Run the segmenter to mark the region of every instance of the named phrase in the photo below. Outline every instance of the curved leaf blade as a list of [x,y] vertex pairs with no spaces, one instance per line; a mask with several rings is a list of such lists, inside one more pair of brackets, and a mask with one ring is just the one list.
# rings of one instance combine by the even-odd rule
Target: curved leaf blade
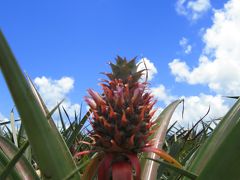
[[175,166],[170,163],[160,160],[148,158],[146,158],[153,161],[157,163],[162,165],[162,166],[173,170],[179,174],[187,177],[193,180],[197,178],[197,175],[193,174],[194,173],[188,172],[188,171],[181,168]]
[[6,166],[2,172],[0,176],[0,179],[6,179],[13,169],[15,165],[20,159],[23,155],[24,151],[26,150],[29,145],[29,143],[27,140],[25,143],[19,150],[11,160]]
[[[59,179],[63,178],[73,170],[76,166],[68,149],[66,145],[60,137],[61,136],[56,136],[56,132],[52,130],[52,128],[45,116],[28,83],[24,76],[1,31],[0,32],[0,67],[17,108],[20,115],[23,124],[29,139],[30,144],[36,157],[38,164],[44,176],[48,178]],[[73,179],[80,179],[80,175],[76,173]]]
[[[166,107],[160,114],[156,120],[158,127],[157,131],[156,132],[153,137],[154,140],[155,138],[155,143],[153,147],[161,149],[164,143],[165,138],[169,123],[172,116],[175,110],[179,104],[183,102],[183,100],[176,100]],[[142,179],[155,180],[157,177],[157,170],[159,165],[155,163],[152,161],[146,161],[143,167],[142,175]],[[156,159],[157,159],[157,155],[156,154],[151,152],[147,154],[147,158]]]
[[[0,150],[0,173],[3,171],[1,170],[5,168],[4,167],[8,164],[10,160],[9,159],[5,154],[4,152]],[[13,172],[12,170],[11,173],[9,175],[9,179],[20,180],[22,179],[17,170],[14,168]]]
[[[17,172],[21,178],[22,179],[30,180],[34,179],[38,179],[38,177],[33,168],[26,158],[23,155],[15,165]],[[11,159],[17,154],[18,150],[18,148],[11,142],[6,138],[1,136],[0,137],[0,147],[1,149],[8,158]],[[6,163],[5,167],[7,165]]]
[[220,179],[217,177],[228,179],[239,179],[240,175],[239,167],[238,166],[240,162],[239,150],[240,146],[239,138],[240,134],[240,122],[239,124],[240,116],[240,100],[239,98],[235,104],[223,118],[219,124],[214,131],[212,135],[203,145],[199,150],[196,155],[193,161],[187,169],[199,175],[199,179]]

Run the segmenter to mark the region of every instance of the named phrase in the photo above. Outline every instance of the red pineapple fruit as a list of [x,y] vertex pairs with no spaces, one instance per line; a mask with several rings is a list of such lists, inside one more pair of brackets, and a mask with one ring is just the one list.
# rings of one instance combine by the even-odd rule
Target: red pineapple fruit
[[[110,63],[112,73],[105,73],[109,80],[103,80],[101,84],[103,91],[101,95],[90,89],[88,90],[89,96],[85,98],[86,101],[92,112],[92,120],[91,118],[92,130],[90,135],[93,139],[92,150],[103,155],[98,167],[98,180],[106,180],[110,179],[117,180],[140,179],[141,171],[139,160],[137,154],[143,152],[154,152],[159,155],[163,159],[180,167],[181,165],[164,151],[152,147],[150,136],[154,132],[153,128],[155,123],[151,120],[155,112],[153,109],[155,102],[152,95],[146,90],[148,83],[139,81],[145,70],[137,71],[136,57],[128,62],[126,58],[116,57],[116,64]],[[88,152],[88,151],[75,154],[75,158]]]

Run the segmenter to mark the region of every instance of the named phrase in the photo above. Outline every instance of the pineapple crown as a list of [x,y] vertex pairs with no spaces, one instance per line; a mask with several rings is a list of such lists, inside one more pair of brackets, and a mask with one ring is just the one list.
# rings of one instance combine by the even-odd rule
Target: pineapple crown
[[133,82],[137,82],[141,77],[143,75],[143,71],[146,71],[144,70],[137,71],[138,65],[140,64],[136,64],[136,57],[127,62],[127,59],[125,57],[123,58],[119,56],[117,56],[116,60],[116,64],[111,63],[111,62],[109,63],[111,67],[112,71],[112,73],[105,73],[111,81],[112,80],[117,79],[121,79],[123,82],[124,83],[128,81],[129,77],[130,75],[131,77]]

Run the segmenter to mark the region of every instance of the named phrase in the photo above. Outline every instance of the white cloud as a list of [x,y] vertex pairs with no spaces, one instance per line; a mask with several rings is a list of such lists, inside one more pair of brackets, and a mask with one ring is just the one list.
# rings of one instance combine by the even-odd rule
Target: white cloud
[[[146,58],[142,58],[138,63],[139,65],[137,70],[139,71],[145,69],[146,69],[147,66],[148,72],[148,79],[149,81],[153,79],[153,77],[157,74],[157,70],[154,64],[150,60]],[[146,71],[144,71],[144,75],[141,77],[144,77],[145,79],[146,75]],[[146,66],[145,68],[144,61],[146,65]]]
[[209,10],[211,6],[210,1],[211,0],[177,0],[176,6],[176,10],[178,14],[186,16],[188,19],[192,20],[196,20],[200,18],[203,14]]
[[[171,101],[179,99],[184,99],[184,115],[182,119],[182,105],[179,105],[174,113],[170,123],[171,124],[176,121],[182,126],[186,126],[196,122],[197,121],[204,116],[207,112],[209,107],[210,107],[210,111],[208,115],[204,119],[205,121],[210,120],[224,116],[229,109],[229,107],[225,102],[221,95],[216,95],[216,96],[204,94],[203,93],[197,96],[187,96],[177,97],[166,94],[167,98],[166,97],[163,99],[171,99]],[[156,118],[164,108],[160,107],[159,109],[154,116]],[[170,102],[166,104],[167,106]],[[172,98],[175,97],[174,99]]]
[[57,103],[64,99],[66,100],[62,103],[62,104],[71,117],[75,116],[74,115],[74,111],[76,110],[77,112],[80,108],[80,105],[78,104],[73,104],[67,97],[67,96],[69,93],[74,87],[74,81],[72,78],[68,77],[62,77],[62,78],[58,80],[54,80],[50,78],[47,78],[44,76],[40,77],[38,77],[34,79],[34,81],[37,87],[39,92],[43,99],[45,101],[48,108],[51,109],[57,105]]
[[[210,111],[205,120],[210,120],[216,118],[222,117],[229,110],[229,106],[225,101],[223,97],[219,95],[209,95],[202,93],[197,96],[180,96],[172,95],[170,92],[164,85],[160,84],[159,86],[151,88],[152,93],[157,100],[162,101],[167,105],[168,105],[175,100],[180,99],[184,99],[184,115],[182,120],[182,105],[179,105],[174,114],[171,120],[170,124],[171,124],[177,120],[182,126],[187,126],[190,122],[190,124],[195,122],[205,115],[206,114],[209,107],[210,105]],[[156,113],[155,112],[154,118],[156,118],[164,108],[160,107]]]
[[160,85],[151,88],[151,92],[157,100],[162,101],[166,104],[168,104],[173,101],[177,99],[177,97],[170,95],[170,94],[169,90],[166,89],[164,85],[160,84]]
[[179,42],[179,45],[182,47],[185,54],[190,54],[192,50],[192,47],[189,43],[187,38],[183,37],[182,38]]
[[226,113],[229,109],[229,106],[224,102],[223,98],[219,95],[214,96],[212,95],[201,94],[198,96],[180,97],[184,99],[185,106],[184,109],[184,115],[183,120],[181,117],[182,111],[181,107],[178,108],[172,120],[173,121],[178,119],[180,124],[187,125],[188,123],[195,122],[205,115],[206,114],[209,107],[210,105],[210,111],[205,120],[208,120],[221,117],[226,114]]
[[217,93],[227,95],[240,95],[240,80],[239,82],[240,74],[240,50],[239,52],[240,46],[240,4],[240,0],[232,0],[225,4],[223,10],[215,10],[213,21],[213,25],[205,31],[203,38],[204,44],[205,42],[205,47],[202,54],[199,58],[199,62],[198,66],[191,69],[185,62],[178,59],[174,59],[169,65],[170,68],[173,75],[175,75],[177,81],[184,81],[190,84],[206,84],[212,90]]

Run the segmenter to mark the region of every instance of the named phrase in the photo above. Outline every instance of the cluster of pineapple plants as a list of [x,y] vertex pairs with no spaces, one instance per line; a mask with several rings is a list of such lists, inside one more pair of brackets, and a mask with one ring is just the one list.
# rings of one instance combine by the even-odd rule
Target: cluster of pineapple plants
[[[102,92],[98,93],[91,89],[88,90],[88,94],[84,99],[91,109],[82,117],[76,114],[74,120],[70,119],[65,109],[61,109],[61,102],[53,109],[49,111],[29,77],[24,76],[2,33],[0,31],[0,67],[10,91],[20,116],[21,126],[17,133],[9,130],[6,124],[7,131],[0,134],[0,179],[87,179],[112,180],[151,179],[238,179],[240,175],[238,168],[240,157],[238,153],[240,129],[239,119],[240,115],[240,104],[239,100],[222,119],[215,129],[201,120],[202,126],[201,130],[194,127],[189,130],[181,129],[172,133],[172,127],[168,128],[170,120],[176,108],[184,100],[176,100],[166,107],[157,118],[153,119],[155,111],[154,106],[156,102],[148,87],[148,83],[141,80],[144,70],[138,71],[136,58],[129,60],[117,56],[116,63],[110,63],[111,73],[105,73],[107,79],[101,81]],[[57,127],[52,117],[53,113],[58,111],[61,124],[61,128]],[[84,125],[88,121],[91,127],[84,131]],[[68,119],[70,125],[66,126],[64,117]],[[17,135],[19,145],[15,144]]]

